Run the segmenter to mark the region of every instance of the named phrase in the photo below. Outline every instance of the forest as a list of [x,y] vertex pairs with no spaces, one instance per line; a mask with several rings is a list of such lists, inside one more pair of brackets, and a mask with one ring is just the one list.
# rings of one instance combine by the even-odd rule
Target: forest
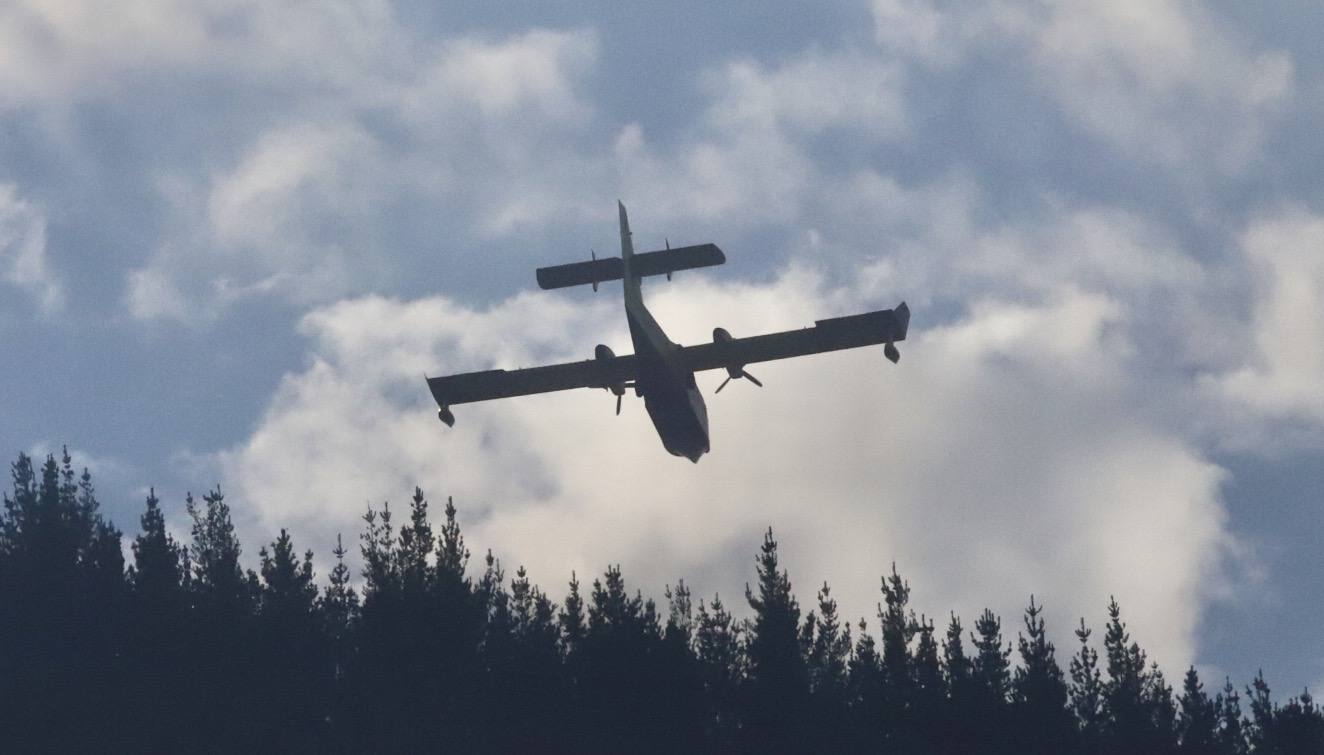
[[321,584],[309,550],[300,553],[286,530],[258,550],[255,571],[244,567],[228,504],[219,488],[184,503],[192,524],[188,543],[173,538],[156,494],[148,494],[132,543],[101,514],[91,475],[76,472],[67,453],[38,462],[19,454],[0,519],[0,750],[7,752],[614,752],[1143,753],[1324,753],[1324,715],[1307,692],[1276,702],[1262,674],[1245,685],[1223,679],[1208,687],[1192,667],[1171,681],[1132,639],[1115,600],[1100,634],[1080,621],[1074,646],[1057,655],[1035,597],[1013,624],[985,610],[968,625],[953,613],[940,623],[911,610],[909,585],[895,568],[881,578],[878,615],[869,621],[844,621],[826,583],[801,605],[768,529],[741,604],[694,596],[683,581],[666,588],[660,602],[628,589],[618,565],[594,576],[573,574],[559,601],[531,582],[523,567],[508,573],[490,552],[472,561],[450,500],[434,524],[428,500],[417,488],[406,510],[368,509],[357,541],[362,573],[354,574],[345,559],[353,544],[335,543],[335,565]]

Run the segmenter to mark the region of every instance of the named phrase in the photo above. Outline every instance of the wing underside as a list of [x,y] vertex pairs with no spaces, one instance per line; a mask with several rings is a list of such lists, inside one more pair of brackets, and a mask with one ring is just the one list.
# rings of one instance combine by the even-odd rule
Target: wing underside
[[427,379],[428,385],[437,403],[442,406],[564,390],[583,387],[605,388],[635,379],[636,368],[634,355],[616,357],[513,370],[491,370]]
[[[683,369],[697,371],[724,368],[798,356],[905,340],[910,312],[903,302],[895,309],[817,321],[813,327],[743,338],[719,340],[711,343],[679,348],[678,353]],[[490,370],[427,379],[432,395],[444,412],[452,405],[578,388],[609,388],[636,380],[639,365],[634,354],[514,370]]]
[[680,350],[686,368],[693,371],[709,370],[871,345],[891,343],[904,340],[908,329],[909,310],[903,302],[894,310],[882,310],[863,314],[817,321],[813,327],[736,339],[716,340],[711,343],[685,347]]

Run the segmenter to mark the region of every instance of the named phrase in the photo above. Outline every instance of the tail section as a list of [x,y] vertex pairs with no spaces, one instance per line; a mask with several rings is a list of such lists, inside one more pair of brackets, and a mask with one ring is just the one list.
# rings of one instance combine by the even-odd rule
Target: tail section
[[622,202],[618,201],[619,219],[621,243],[622,277],[624,288],[624,294],[627,307],[631,305],[642,305],[640,278],[632,269],[632,263],[634,256],[632,237],[628,221],[627,211]]
[[542,289],[551,289],[590,284],[596,288],[599,283],[621,279],[626,281],[627,292],[631,285],[638,290],[640,278],[656,275],[670,275],[676,271],[724,264],[725,256],[715,244],[705,244],[638,253],[634,252],[625,207],[618,202],[622,245],[622,257],[596,258],[589,261],[545,267],[536,270],[537,280]]

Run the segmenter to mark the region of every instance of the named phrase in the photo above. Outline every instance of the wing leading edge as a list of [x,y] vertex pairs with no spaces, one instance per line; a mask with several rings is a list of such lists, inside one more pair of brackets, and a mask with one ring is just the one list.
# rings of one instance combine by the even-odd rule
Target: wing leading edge
[[724,368],[837,350],[897,342],[905,339],[910,315],[907,305],[903,302],[893,310],[882,310],[856,315],[816,321],[814,327],[735,339],[716,339],[711,343],[685,347],[680,350],[686,368],[696,371]]
[[[696,371],[724,368],[824,352],[880,344],[890,344],[906,339],[910,311],[903,302],[895,309],[816,321],[814,327],[735,339],[727,338],[704,344],[679,348],[678,353],[685,369]],[[576,362],[513,370],[489,370],[427,379],[428,386],[440,409],[440,417],[449,425],[455,421],[449,407],[453,405],[579,388],[612,388],[637,379],[638,364],[636,355],[614,355]]]
[[427,383],[434,398],[443,409],[451,405],[585,387],[594,388],[607,388],[635,379],[636,361],[634,355],[624,355],[553,365],[513,370],[489,370],[428,379]]

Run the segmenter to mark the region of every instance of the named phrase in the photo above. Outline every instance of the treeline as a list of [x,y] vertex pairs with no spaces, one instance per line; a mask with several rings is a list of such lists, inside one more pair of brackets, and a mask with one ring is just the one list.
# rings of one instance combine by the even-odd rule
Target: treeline
[[310,551],[299,554],[286,531],[258,552],[258,571],[245,570],[228,507],[219,489],[185,503],[192,520],[191,542],[179,543],[168,533],[159,500],[150,494],[126,565],[121,533],[103,519],[89,474],[76,475],[68,455],[39,465],[20,454],[0,522],[0,745],[4,752],[327,752],[824,752],[835,750],[893,753],[1324,753],[1324,715],[1306,692],[1278,705],[1261,675],[1240,691],[1228,680],[1212,693],[1189,668],[1177,691],[1130,637],[1115,601],[1100,639],[1081,623],[1065,664],[1046,637],[1042,609],[1032,597],[1018,627],[1007,627],[987,609],[967,629],[954,614],[942,626],[910,609],[910,587],[894,570],[883,579],[876,626],[842,620],[826,583],[802,610],[769,531],[756,558],[756,582],[745,591],[751,617],[739,620],[718,597],[696,600],[683,581],[666,590],[664,606],[628,590],[618,566],[585,584],[574,576],[557,604],[520,569],[509,575],[489,552],[474,571],[452,504],[435,530],[423,492],[417,490],[401,523],[387,507],[367,512],[359,543],[363,566],[357,589],[340,542],[326,585],[317,585]]

